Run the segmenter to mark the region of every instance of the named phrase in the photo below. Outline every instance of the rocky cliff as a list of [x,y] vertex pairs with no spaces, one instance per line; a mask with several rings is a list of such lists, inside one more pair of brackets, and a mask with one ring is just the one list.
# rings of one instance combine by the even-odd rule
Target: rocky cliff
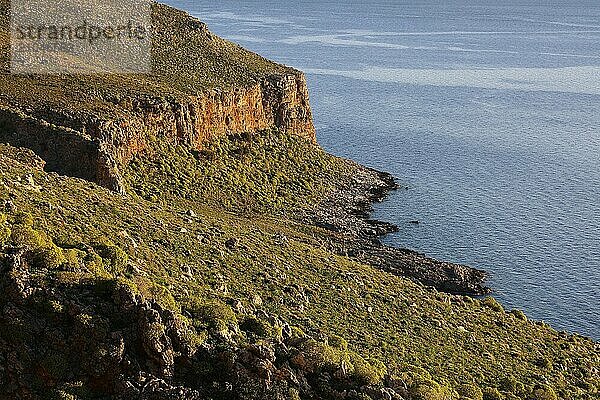
[[[478,300],[463,294],[484,294],[482,271],[436,261],[408,251],[388,248],[378,238],[395,227],[369,219],[372,203],[397,186],[392,177],[328,154],[316,145],[305,80],[300,72],[266,60],[210,33],[204,24],[184,13],[162,5],[154,5],[154,73],[145,75],[40,76],[0,73],[0,395],[0,399],[309,400],[593,400],[600,394],[600,345],[588,339],[553,330],[546,324],[529,320],[521,310],[506,311],[494,298]],[[7,23],[6,0],[0,0],[0,22]],[[0,30],[0,47],[7,47],[6,35]]]
[[166,140],[172,143],[192,145],[200,150],[205,141],[219,135],[260,131],[273,128],[315,140],[315,135],[305,78],[300,74],[274,75],[251,87],[242,87],[225,90],[214,89],[180,100],[169,101],[164,99],[143,97],[138,98],[128,97],[119,101],[116,105],[125,116],[114,118],[95,118],[88,116],[78,119],[69,115],[69,110],[48,113],[37,109],[30,116],[16,107],[0,106],[0,124],[3,128],[0,134],[0,140],[16,145],[30,148],[47,162],[48,170],[93,181],[113,190],[123,192],[119,169],[130,161],[132,157],[151,148],[151,142],[155,140]]
[[[153,12],[154,33],[153,44],[154,73],[149,75],[130,76],[14,76],[9,74],[6,66],[0,80],[0,111],[1,141],[33,149],[46,161],[49,170],[93,181],[113,190],[124,191],[119,171],[134,155],[150,150],[155,140],[191,145],[200,150],[205,141],[220,135],[251,132],[274,128],[316,141],[305,76],[300,72],[268,61],[211,34],[203,23],[188,15],[163,5],[155,5]],[[24,92],[23,86],[33,89]]]

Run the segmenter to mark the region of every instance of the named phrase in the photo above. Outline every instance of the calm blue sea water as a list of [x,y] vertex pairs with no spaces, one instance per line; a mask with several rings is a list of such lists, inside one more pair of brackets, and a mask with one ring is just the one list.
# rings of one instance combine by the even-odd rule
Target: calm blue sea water
[[[378,218],[395,222],[402,230],[386,239],[389,243],[418,250],[434,257],[479,267],[491,273],[490,284],[503,304],[525,310],[530,317],[551,323],[555,328],[578,332],[600,339],[600,2],[569,0],[559,2],[519,1],[466,1],[424,2],[388,0],[355,1],[233,1],[207,2],[171,0],[171,4],[184,8],[204,20],[215,33],[235,41],[267,57],[307,71],[319,140],[328,151],[394,174],[410,188],[393,194],[375,213]],[[420,226],[409,225],[408,220],[421,220]]]

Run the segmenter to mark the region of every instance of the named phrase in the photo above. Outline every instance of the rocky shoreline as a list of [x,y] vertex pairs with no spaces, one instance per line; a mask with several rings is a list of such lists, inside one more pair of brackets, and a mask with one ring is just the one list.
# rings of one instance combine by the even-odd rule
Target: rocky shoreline
[[351,162],[357,172],[352,178],[343,180],[319,205],[304,216],[305,221],[332,232],[331,239],[328,245],[333,251],[394,274],[410,278],[415,281],[447,293],[466,295],[485,295],[492,291],[485,286],[486,272],[462,265],[439,261],[414,251],[385,245],[381,242],[381,238],[390,233],[398,231],[398,227],[393,224],[372,219],[373,204],[383,201],[390,192],[400,188],[392,175],[359,165]]

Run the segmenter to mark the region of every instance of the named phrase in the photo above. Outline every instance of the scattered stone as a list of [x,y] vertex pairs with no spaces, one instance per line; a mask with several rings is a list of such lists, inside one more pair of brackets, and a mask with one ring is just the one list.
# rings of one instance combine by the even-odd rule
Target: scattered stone
[[256,294],[252,296],[252,304],[255,306],[259,307],[263,305],[263,301],[261,297],[257,294]]
[[31,186],[35,186],[35,181],[32,174],[27,174],[25,179],[26,179],[27,184],[29,184]]
[[233,250],[238,246],[239,242],[240,241],[236,238],[230,238],[232,239],[228,239],[225,243],[225,247],[229,249],[229,250]]

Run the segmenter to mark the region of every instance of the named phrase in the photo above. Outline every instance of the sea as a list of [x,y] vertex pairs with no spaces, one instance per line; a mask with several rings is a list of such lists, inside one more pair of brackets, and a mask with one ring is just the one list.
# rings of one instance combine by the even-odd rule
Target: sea
[[376,206],[375,217],[399,225],[400,231],[385,238],[388,244],[412,249],[438,259],[474,266],[489,272],[488,284],[505,307],[521,309],[532,319],[544,321],[556,328],[600,340],[600,2],[581,0],[548,1],[488,0],[409,1],[403,0],[321,0],[317,1],[223,0],[214,3],[195,0],[166,0],[200,18],[214,32],[264,56],[306,72],[319,142],[327,151],[393,174],[404,187]]

